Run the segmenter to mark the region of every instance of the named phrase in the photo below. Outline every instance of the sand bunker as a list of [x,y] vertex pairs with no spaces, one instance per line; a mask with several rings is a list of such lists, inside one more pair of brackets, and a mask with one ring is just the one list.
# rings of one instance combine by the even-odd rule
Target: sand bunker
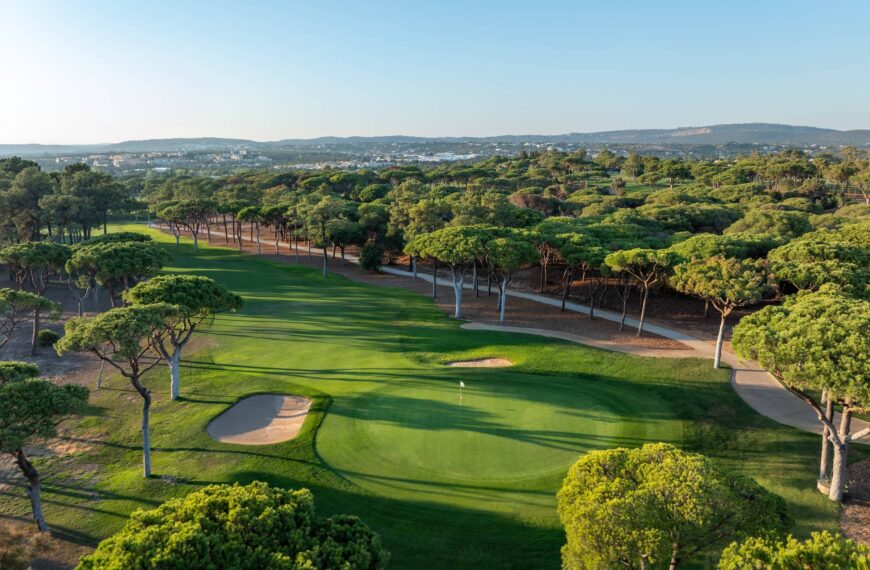
[[462,361],[449,362],[445,365],[453,367],[508,367],[513,365],[513,363],[507,359],[497,358],[487,358],[485,359],[481,359]]
[[207,427],[207,432],[216,440],[227,443],[254,445],[272,444],[292,439],[298,434],[312,402],[305,398],[294,396],[271,394],[250,396],[240,401],[211,421]]

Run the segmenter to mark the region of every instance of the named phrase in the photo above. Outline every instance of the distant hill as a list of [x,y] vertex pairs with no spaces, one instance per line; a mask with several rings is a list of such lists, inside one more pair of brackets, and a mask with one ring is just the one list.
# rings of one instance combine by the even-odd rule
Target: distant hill
[[844,131],[812,127],[762,123],[747,123],[665,129],[641,129],[555,135],[510,135],[486,137],[424,137],[398,136],[356,137],[322,137],[310,139],[286,139],[277,141],[261,142],[242,139],[218,138],[181,138],[126,141],[118,143],[90,145],[60,145],[12,144],[0,145],[0,156],[52,156],[56,155],[125,152],[141,153],[148,152],[185,152],[222,151],[242,149],[267,151],[289,148],[325,146],[330,147],[400,144],[404,145],[431,142],[456,143],[566,143],[581,144],[688,145],[692,144],[715,145],[732,143],[743,144],[774,144],[803,146],[814,145],[833,146],[850,145],[862,147],[870,145],[870,130],[852,130]]

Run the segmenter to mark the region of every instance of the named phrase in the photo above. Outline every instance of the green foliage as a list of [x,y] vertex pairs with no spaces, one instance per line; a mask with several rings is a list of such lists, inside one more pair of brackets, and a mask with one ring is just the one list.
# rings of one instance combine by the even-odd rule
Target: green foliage
[[125,293],[125,299],[132,305],[152,305],[164,303],[177,307],[180,315],[187,319],[197,320],[216,313],[239,310],[242,305],[242,298],[207,276],[168,274],[159,275],[138,284]]
[[870,334],[870,302],[846,297],[837,287],[825,286],[818,292],[799,294],[788,299],[780,306],[769,306],[742,319],[733,332],[732,345],[741,357],[755,359],[789,385],[802,389],[815,391],[830,390],[838,397],[865,403],[870,402],[870,362]]
[[24,379],[0,384],[0,452],[14,453],[37,438],[48,438],[56,436],[56,425],[64,417],[82,412],[87,402],[88,392],[85,387],[76,385],[56,385],[48,381],[36,379]]
[[560,518],[566,530],[567,542],[562,550],[563,569],[667,568],[673,557],[678,562],[691,559],[704,549],[749,534],[783,530],[788,522],[783,500],[766,491],[750,479],[726,473],[709,459],[701,455],[684,452],[668,444],[647,444],[638,449],[618,449],[590,452],[572,466],[558,495]]
[[359,263],[361,268],[368,271],[377,271],[380,269],[385,251],[383,247],[376,243],[367,243],[361,248],[359,259]]
[[37,342],[38,346],[43,347],[49,347],[53,346],[59,340],[60,336],[58,333],[50,329],[43,329],[38,331],[37,336]]
[[39,311],[42,315],[50,319],[57,319],[61,313],[61,308],[60,304],[33,293],[4,288],[0,292],[0,347],[6,344],[14,331],[23,321],[28,320],[35,311]]
[[476,259],[482,256],[484,252],[484,246],[489,236],[486,228],[482,226],[452,226],[418,235],[406,246],[406,253],[419,256],[437,259],[452,267],[458,268],[468,266]]
[[766,260],[749,260],[727,259],[721,256],[716,256],[703,261],[695,261],[676,266],[669,282],[676,290],[708,301],[724,314],[730,313],[734,308],[753,304],[759,302],[767,292],[772,290]]
[[658,250],[652,249],[637,248],[633,249],[616,251],[607,255],[603,262],[613,271],[624,271],[639,281],[646,284],[652,284],[663,276],[664,272],[677,260],[672,252],[662,249]]
[[103,346],[110,342],[111,353],[114,357],[126,360],[138,359],[144,352],[143,341],[151,338],[165,328],[167,320],[176,316],[178,312],[177,307],[163,303],[115,308],[92,317],[79,317],[68,320],[65,326],[65,335],[56,343],[55,348],[59,356],[69,352],[104,351]]
[[569,267],[576,268],[594,269],[603,265],[606,252],[601,246],[598,241],[582,233],[566,233],[555,236],[554,244],[560,257]]
[[847,225],[846,236],[842,236],[842,230],[831,231],[821,230],[807,234],[771,251],[768,256],[772,263],[772,269],[778,278],[802,290],[818,290],[823,284],[835,284],[841,286],[846,292],[870,300],[870,249],[863,244],[854,242],[847,237],[851,230]]
[[499,274],[508,274],[537,261],[539,257],[539,253],[528,235],[524,235],[518,232],[513,232],[506,237],[495,237],[486,241],[484,247],[484,258],[493,271]]
[[133,513],[123,529],[100,544],[94,553],[82,559],[78,570],[119,570],[131,568],[182,568],[191,570],[221,568],[238,570],[283,569],[385,569],[389,556],[381,546],[380,538],[357,518],[344,515],[319,520],[315,515],[312,494],[306,489],[288,491],[256,482],[249,485],[210,485],[179,499],[173,499],[152,510],[140,510]]
[[6,264],[14,274],[17,282],[22,285],[29,279],[30,283],[36,292],[41,294],[44,290],[50,277],[62,271],[71,254],[70,248],[66,245],[48,242],[25,242],[19,244],[11,245],[0,250],[0,263]]
[[39,370],[37,366],[31,363],[16,361],[0,361],[0,385],[12,382],[16,382],[38,377],[39,375]]
[[840,533],[834,534],[825,531],[821,533],[813,533],[810,539],[802,541],[790,536],[784,541],[767,538],[751,538],[739,543],[735,542],[725,549],[718,566],[719,570],[841,570],[845,569],[862,570],[870,570],[870,549],[844,537]]
[[327,237],[331,242],[336,244],[343,251],[345,247],[353,245],[360,245],[364,244],[368,237],[365,229],[357,222],[344,219],[331,220],[326,226]]
[[742,234],[722,235],[704,233],[692,236],[669,247],[669,249],[677,255],[681,261],[703,260],[716,256],[741,259],[764,257],[774,242],[758,236]]
[[95,245],[78,248],[66,264],[66,270],[72,274],[79,275],[82,288],[86,288],[88,279],[94,279],[98,284],[106,287],[113,292],[127,288],[146,278],[156,275],[170,259],[169,253],[162,246],[149,242],[120,241],[122,242],[100,243]]
[[74,244],[71,248],[77,249],[98,244],[125,242],[152,242],[151,236],[135,232],[128,232],[114,232],[99,236],[93,237],[81,242]]
[[786,239],[797,237],[812,230],[807,214],[801,212],[770,210],[752,210],[747,215],[733,223],[725,229],[725,234],[735,234],[742,233],[758,235],[769,235],[775,238]]

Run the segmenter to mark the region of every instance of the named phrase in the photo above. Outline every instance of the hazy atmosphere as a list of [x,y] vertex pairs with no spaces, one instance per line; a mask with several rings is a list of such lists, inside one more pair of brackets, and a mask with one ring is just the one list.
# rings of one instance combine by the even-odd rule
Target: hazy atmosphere
[[870,18],[870,4],[861,1],[823,2],[568,2],[262,2],[154,2],[62,1],[18,2],[0,1],[0,78],[0,143],[106,143],[132,139],[213,136],[269,140],[323,136],[386,135],[454,136],[582,132],[631,128],[661,128],[761,121],[844,129],[870,128],[867,22]]

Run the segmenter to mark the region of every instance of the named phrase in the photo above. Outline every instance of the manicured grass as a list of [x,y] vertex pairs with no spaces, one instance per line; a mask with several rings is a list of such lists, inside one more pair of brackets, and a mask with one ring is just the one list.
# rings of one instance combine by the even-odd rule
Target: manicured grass
[[[404,290],[371,287],[332,275],[324,282],[318,270],[271,262],[204,244],[196,255],[188,243],[176,248],[172,238],[152,232],[175,255],[169,271],[210,275],[244,296],[246,305],[240,313],[220,315],[183,360],[182,402],[168,401],[168,371],[159,367],[147,377],[156,401],[152,412],[155,478],[142,480],[139,423],[140,399],[121,378],[110,377],[103,390],[93,393],[91,415],[75,422],[71,435],[94,443],[68,460],[42,460],[48,523],[73,540],[93,543],[117,530],[132,509],[152,506],[205,484],[259,480],[282,486],[311,488],[321,513],[345,512],[359,515],[382,535],[397,568],[557,568],[563,538],[555,510],[555,494],[569,465],[584,451],[663,440],[710,454],[787,498],[799,533],[835,526],[838,509],[813,490],[818,438],[770,422],[747,408],[729,387],[727,372],[713,370],[708,361],[639,358],[531,336],[463,330],[436,310],[429,299]],[[292,442],[256,447],[217,443],[204,432],[209,420],[243,397],[260,392],[300,394],[313,399],[312,410],[300,435]],[[445,361],[481,357],[507,357],[515,367],[498,369],[456,369],[442,366]],[[21,487],[0,494],[0,511],[26,517],[27,505]],[[460,406],[458,380],[467,384]]]

